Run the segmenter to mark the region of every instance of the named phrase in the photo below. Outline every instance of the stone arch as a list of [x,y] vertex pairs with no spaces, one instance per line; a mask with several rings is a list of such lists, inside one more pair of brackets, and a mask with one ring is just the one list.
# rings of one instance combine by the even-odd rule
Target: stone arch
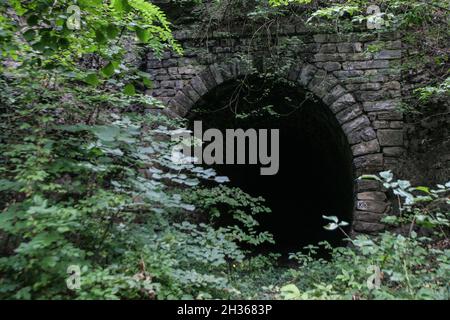
[[[376,132],[369,118],[365,113],[362,104],[358,103],[352,93],[347,90],[334,75],[309,63],[301,63],[292,67],[284,76],[284,78],[311,92],[323,102],[333,113],[346,137],[351,149],[353,166],[357,175],[364,173],[372,173],[380,170],[383,166],[383,156]],[[227,81],[236,79],[243,76],[251,75],[255,71],[246,63],[237,61],[223,64],[214,63],[208,66],[185,85],[176,94],[168,103],[169,110],[182,117],[186,116],[202,97],[215,88]],[[381,185],[375,181],[368,182],[355,180],[355,204],[352,231],[358,233],[370,233],[382,231],[384,226],[381,222],[382,217],[389,209],[389,203]]]

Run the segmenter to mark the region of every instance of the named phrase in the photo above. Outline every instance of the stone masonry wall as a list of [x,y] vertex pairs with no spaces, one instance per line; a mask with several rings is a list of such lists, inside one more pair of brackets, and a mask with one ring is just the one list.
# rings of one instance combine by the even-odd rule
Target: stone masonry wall
[[[198,37],[198,30],[184,30],[176,33],[176,37],[185,50],[182,56],[167,51],[160,59],[149,53],[146,58],[146,71],[151,74],[154,86],[148,93],[164,102],[171,110],[179,115],[184,116],[195,103],[212,88],[228,80],[254,72],[263,72],[270,57],[278,57],[280,61],[280,69],[286,68],[285,77],[305,89],[311,91],[325,102],[335,114],[347,137],[353,153],[355,175],[377,172],[388,169],[396,170],[405,149],[403,115],[396,109],[402,100],[401,75],[399,68],[402,56],[402,43],[396,33],[369,34],[364,32],[344,34],[314,34],[300,26],[290,26],[282,30],[277,30],[276,37],[255,37],[255,34],[240,32],[235,33],[214,32]],[[355,185],[356,202],[353,228],[355,232],[373,233],[383,230],[384,226],[380,221],[383,215],[391,211],[392,207],[385,192],[378,183],[370,181],[358,181]],[[371,53],[373,47],[383,48]]]

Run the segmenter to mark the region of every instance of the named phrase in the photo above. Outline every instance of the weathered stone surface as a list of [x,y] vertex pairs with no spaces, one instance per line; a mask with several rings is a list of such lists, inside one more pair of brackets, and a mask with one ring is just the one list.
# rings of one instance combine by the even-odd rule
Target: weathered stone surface
[[401,130],[380,129],[377,133],[379,141],[381,146],[402,146],[404,142],[403,131]]
[[342,125],[342,128],[345,133],[349,133],[353,131],[361,129],[370,126],[370,120],[365,115],[361,115],[353,120]]
[[385,227],[383,224],[379,223],[372,223],[361,221],[355,221],[353,225],[353,229],[357,232],[366,233],[377,233],[382,231],[386,228]]
[[323,69],[329,72],[334,71],[340,70],[341,68],[341,63],[337,62],[325,62],[323,65]]
[[381,154],[371,154],[358,157],[354,158],[353,162],[356,168],[377,167],[382,167],[383,165],[383,154],[379,153]]
[[383,84],[383,88],[387,90],[399,90],[401,89],[401,85],[399,81],[391,81]]
[[328,40],[328,35],[326,34],[318,34],[314,35],[314,41],[320,43],[327,42]]
[[376,113],[379,120],[403,120],[403,113],[398,111],[391,111],[389,112]]
[[373,140],[359,143],[359,144],[352,146],[352,152],[354,156],[357,156],[380,152],[380,146],[377,139]]
[[196,74],[197,70],[192,67],[188,66],[185,66],[177,68],[177,70],[180,74],[184,75],[189,74],[189,75],[194,74]]
[[328,92],[337,85],[338,81],[334,76],[328,75],[325,71],[321,70],[314,75],[314,77],[308,85],[308,89],[315,93],[319,98],[323,98]]
[[365,192],[361,192],[357,194],[357,199],[360,200],[365,200],[378,201],[382,202],[386,201],[387,197],[385,193],[383,192],[378,191],[374,191],[370,192],[371,191],[367,191]]
[[297,66],[293,68],[292,67],[287,76],[287,80],[295,82],[298,78],[302,69],[302,66]]
[[205,95],[208,91],[208,90],[203,81],[199,76],[197,76],[193,78],[190,83],[193,89],[201,96]]
[[385,147],[383,148],[383,152],[386,156],[393,157],[398,157],[402,156],[405,152],[405,149],[401,147]]
[[373,124],[374,129],[385,129],[390,128],[390,122],[388,121],[374,121]]
[[320,48],[319,52],[322,53],[335,53],[337,50],[336,44],[332,43],[328,44],[324,44],[320,46]]
[[336,118],[340,124],[343,124],[348,122],[354,119],[363,113],[362,109],[357,105],[353,105],[349,107],[348,107],[336,114]]
[[195,103],[200,99],[200,95],[189,85],[186,85],[183,89],[184,94],[192,101]]
[[344,54],[335,54],[337,53],[330,54],[322,53],[318,53],[314,55],[314,62],[341,62],[345,61],[345,57]]
[[177,101],[174,99],[172,99],[169,103],[168,105],[171,111],[175,112],[178,115],[182,117],[183,117],[187,114],[188,110],[184,107]]
[[399,101],[397,100],[383,100],[385,101],[381,101],[371,102],[373,101],[365,102],[363,103],[363,107],[366,112],[382,111],[386,111],[395,110],[399,103]]
[[327,93],[323,99],[323,102],[328,105],[332,104],[334,102],[340,98],[340,97],[346,93],[346,91],[342,86],[338,85],[337,85],[328,93]]
[[388,68],[389,66],[389,60],[367,60],[369,61],[365,61],[345,62],[343,64],[343,69],[346,70],[356,70],[375,69]]
[[395,129],[403,129],[404,125],[403,121],[391,121],[390,124],[390,128]]
[[366,127],[366,128],[356,131],[350,132],[347,136],[349,144],[352,145],[356,144],[362,141],[369,141],[374,139],[378,137],[377,136],[376,133],[374,129],[370,127]]
[[381,221],[385,215],[384,214],[376,213],[377,212],[359,211],[359,210],[354,213],[354,215],[358,218],[354,219],[356,220],[361,223],[362,222],[364,222],[381,224],[383,223]]
[[354,105],[356,102],[354,98],[351,94],[346,94],[342,96],[333,103],[330,105],[330,109],[335,113],[337,113],[347,107]]
[[362,50],[362,43],[358,42],[354,42],[356,43],[338,43],[337,45],[337,49],[339,53],[348,53],[361,52]]
[[201,73],[201,77],[203,81],[203,82],[208,90],[209,91],[216,87],[217,85],[217,84],[209,68],[207,68]]
[[380,182],[375,180],[372,180],[358,179],[356,184],[356,188],[358,192],[378,191],[382,190],[382,186]]
[[357,101],[363,102],[372,101],[378,101],[382,100],[386,98],[387,94],[385,91],[358,91],[354,93],[354,97],[358,100]]
[[147,62],[147,68],[152,69],[158,68],[162,68],[163,66],[161,60],[157,59],[149,59]]
[[387,210],[388,206],[387,202],[368,200],[358,200],[356,206],[358,210],[379,213],[383,213]]
[[179,91],[175,96],[174,98],[184,109],[189,110],[191,107],[195,102],[185,95],[183,91]]
[[360,70],[339,70],[332,73],[339,79],[345,79],[357,77],[361,77],[364,75],[364,71]]
[[307,87],[309,83],[313,78],[316,72],[317,72],[317,68],[312,65],[308,64],[304,66],[303,67],[297,81],[298,81],[299,84],[304,87]]
[[374,53],[374,59],[388,60],[391,59],[400,59],[402,56],[402,51],[400,50],[381,50],[381,51]]
[[214,64],[209,66],[210,71],[215,80],[217,84],[220,84],[224,82],[224,79],[219,67],[217,64]]
[[177,89],[181,89],[183,86],[183,82],[179,80],[165,80],[160,82],[160,87],[163,88]]
[[168,60],[163,60],[162,62],[162,66],[165,68],[173,67],[177,67],[178,65],[178,60],[174,59],[166,59]]

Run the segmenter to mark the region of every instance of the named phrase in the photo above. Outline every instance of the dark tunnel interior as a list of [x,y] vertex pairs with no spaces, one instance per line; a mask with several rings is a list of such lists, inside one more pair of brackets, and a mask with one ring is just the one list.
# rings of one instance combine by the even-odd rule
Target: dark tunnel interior
[[262,249],[283,254],[300,251],[304,246],[325,240],[334,246],[343,245],[343,234],[339,230],[328,231],[323,228],[328,222],[321,216],[337,216],[341,220],[351,223],[354,203],[353,194],[353,176],[351,154],[346,138],[333,114],[321,101],[302,89],[291,85],[284,81],[273,81],[256,75],[224,83],[204,96],[191,111],[188,117],[190,121],[201,120],[203,124],[203,129],[216,128],[223,132],[227,129],[280,129],[280,161],[278,174],[270,176],[260,175],[261,165],[213,165],[218,174],[230,177],[230,186],[236,186],[253,196],[265,197],[267,206],[272,209],[272,213],[260,217],[261,230],[266,230],[272,233],[276,243],[272,245],[267,245]]

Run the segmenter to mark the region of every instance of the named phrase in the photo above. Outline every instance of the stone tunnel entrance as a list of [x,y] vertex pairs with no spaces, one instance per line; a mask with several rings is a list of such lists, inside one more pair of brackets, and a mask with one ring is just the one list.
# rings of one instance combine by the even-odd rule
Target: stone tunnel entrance
[[267,206],[272,209],[272,213],[260,217],[261,230],[271,231],[277,244],[268,246],[264,250],[282,253],[295,252],[307,245],[326,240],[335,246],[342,244],[343,235],[338,231],[327,231],[322,227],[327,224],[322,215],[334,216],[351,223],[354,206],[352,159],[351,151],[341,127],[328,107],[309,93],[284,81],[275,81],[257,76],[250,76],[225,82],[209,92],[192,108],[187,117],[192,121],[199,120],[203,121],[203,129],[216,128],[222,131],[233,128],[276,129],[280,129],[280,164],[278,174],[271,176],[260,176],[260,165],[214,165],[219,174],[230,177],[230,186],[236,186],[253,196],[265,197]]

